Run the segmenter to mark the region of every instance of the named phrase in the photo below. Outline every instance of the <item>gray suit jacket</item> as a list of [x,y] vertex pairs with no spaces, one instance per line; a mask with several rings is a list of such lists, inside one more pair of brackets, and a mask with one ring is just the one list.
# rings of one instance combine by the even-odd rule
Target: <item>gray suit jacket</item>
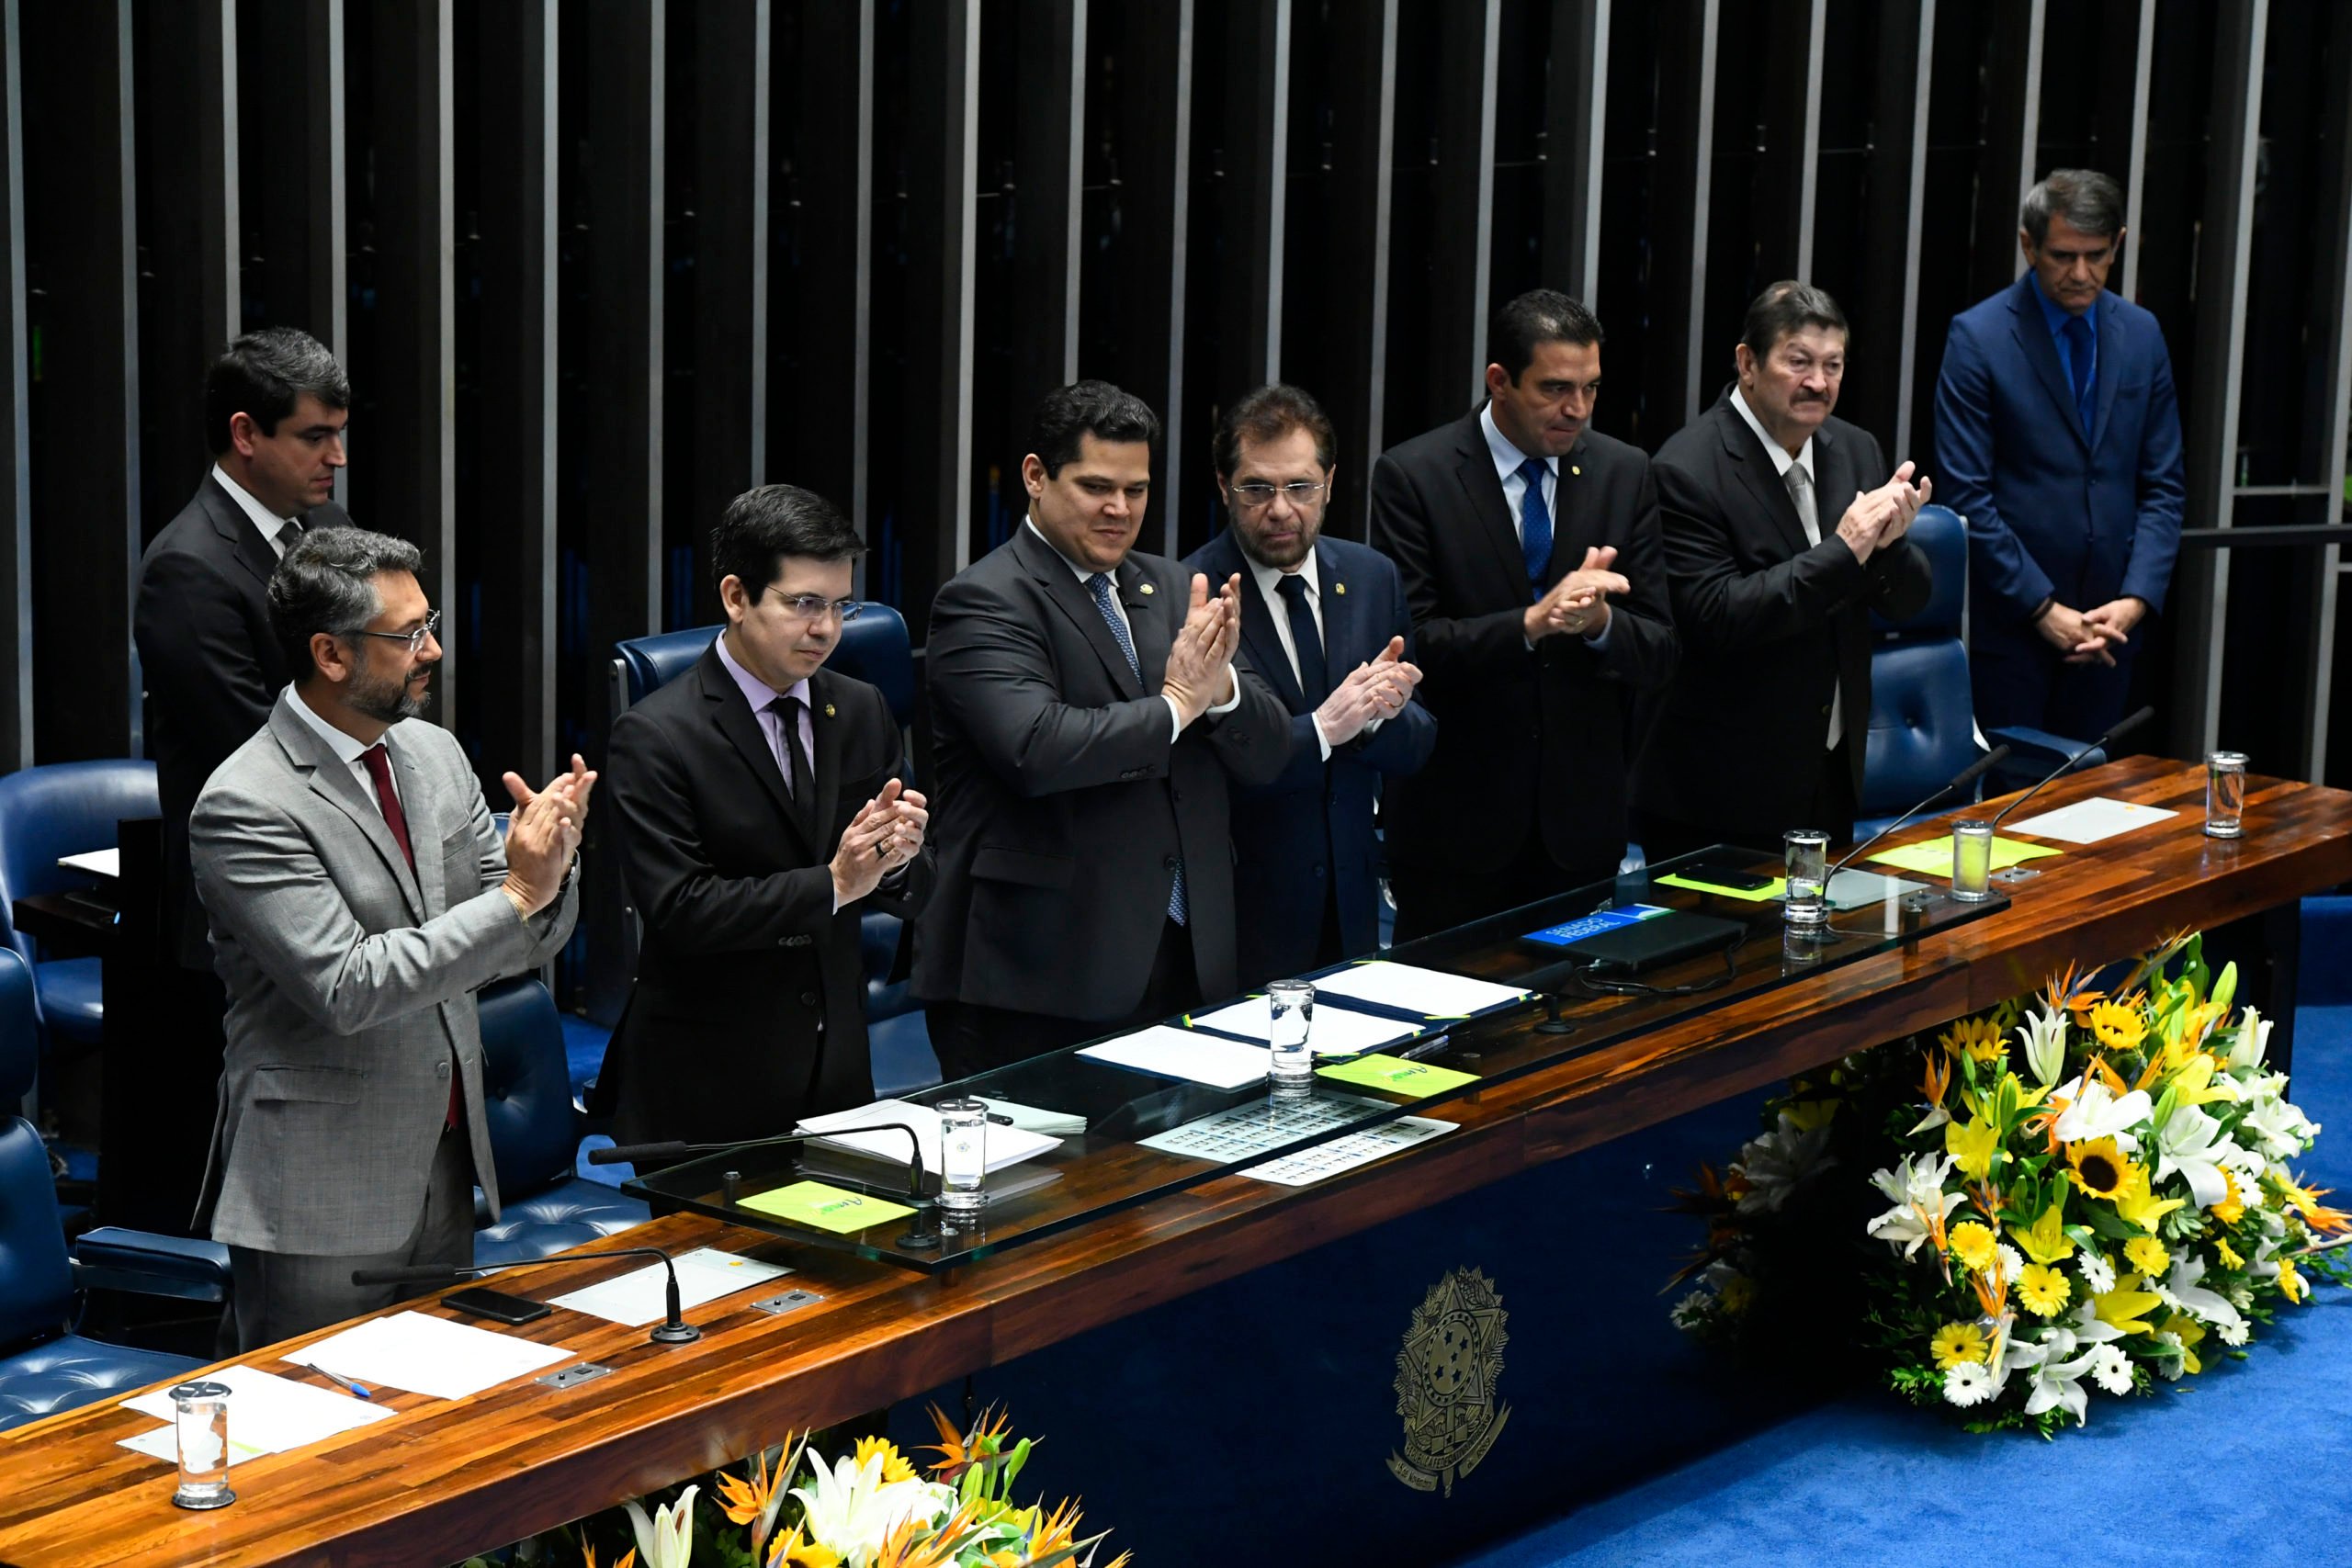
[[277,1253],[343,1255],[391,1251],[409,1240],[422,1213],[433,1156],[448,1108],[453,1061],[461,1088],[476,1178],[496,1213],[497,1185],[482,1113],[481,1054],[474,990],[544,963],[568,938],[578,908],[573,877],[549,909],[523,923],[503,893],[504,849],[474,772],[456,738],[431,723],[404,720],[385,736],[417,862],[413,874],[374,799],[280,694],[266,726],[220,766],[198,799],[189,829],[193,875],[209,918],[216,965],[229,994],[226,1055],[213,1145],[196,1222],[221,1242]]

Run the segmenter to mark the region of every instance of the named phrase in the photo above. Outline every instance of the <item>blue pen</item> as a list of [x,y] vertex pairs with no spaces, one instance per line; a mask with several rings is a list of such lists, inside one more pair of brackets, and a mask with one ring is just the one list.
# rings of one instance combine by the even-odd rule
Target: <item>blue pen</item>
[[360,1399],[372,1401],[372,1393],[367,1386],[343,1375],[311,1363],[311,1370],[334,1382]]

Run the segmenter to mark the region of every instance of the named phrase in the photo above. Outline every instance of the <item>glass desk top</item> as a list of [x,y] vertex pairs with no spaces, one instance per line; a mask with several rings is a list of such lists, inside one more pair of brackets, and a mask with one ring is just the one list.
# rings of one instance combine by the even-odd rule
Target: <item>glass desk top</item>
[[[1106,1062],[1073,1046],[901,1098],[922,1107],[966,1094],[1084,1119],[1084,1128],[1040,1156],[989,1174],[988,1205],[976,1216],[954,1218],[935,1206],[936,1170],[912,1180],[903,1156],[866,1156],[808,1144],[743,1145],[640,1174],[624,1188],[661,1213],[683,1211],[926,1271],[970,1261],[1228,1173],[1374,1133],[1381,1148],[1435,1131],[1408,1118],[1442,1117],[1444,1101],[1728,1002],[1803,980],[2007,908],[2002,894],[1963,904],[1940,885],[1880,879],[1850,893],[1847,874],[1834,890],[1842,899],[1818,937],[1796,940],[1784,933],[1781,903],[1662,882],[1681,867],[1738,868],[1776,878],[1778,855],[1718,846],[1385,951],[1385,960],[1498,984],[1505,998],[1469,1014],[1432,1017],[1317,989],[1317,1035],[1396,1033],[1374,1055],[1317,1057],[1318,1072],[1306,1091],[1272,1089],[1265,1078],[1226,1089]],[[1704,950],[1632,973],[1597,974],[1589,947],[1557,946],[1563,925],[1570,936],[1637,931]],[[1203,1023],[1218,1003],[1166,1023],[1186,1032],[1176,1043],[1216,1042],[1243,1069],[1266,1049]],[[1333,1078],[1331,1069],[1401,1059],[1425,1068],[1388,1086]],[[820,1200],[823,1213],[793,1203],[795,1197]],[[1304,977],[1333,979],[1351,963]],[[1327,1025],[1331,1008],[1359,1016]]]

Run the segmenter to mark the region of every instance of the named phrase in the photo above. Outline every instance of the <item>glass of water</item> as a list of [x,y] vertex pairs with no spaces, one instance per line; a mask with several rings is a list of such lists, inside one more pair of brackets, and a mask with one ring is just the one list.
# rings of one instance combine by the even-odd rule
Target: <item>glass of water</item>
[[2216,750],[2207,755],[2208,784],[2205,832],[2211,838],[2233,839],[2242,836],[2248,757],[2244,752]]
[[169,1395],[174,1404],[179,1480],[172,1500],[177,1506],[193,1509],[211,1509],[227,1506],[236,1499],[229,1486],[228,1408],[232,1389],[219,1382],[197,1382],[173,1387]]
[[1785,889],[1784,919],[1786,926],[1806,931],[1817,930],[1826,924],[1827,917],[1826,896],[1828,835],[1817,829],[1792,829],[1783,833]]
[[1311,984],[1297,979],[1272,982],[1268,988],[1270,1017],[1271,1077],[1274,1085],[1295,1087],[1311,1082],[1314,1058],[1309,1040],[1315,992]]
[[1969,819],[1952,824],[1953,863],[1951,890],[1954,899],[1967,902],[1983,901],[1990,897],[1989,880],[1994,843],[1994,829],[1991,821]]
[[941,1119],[939,1208],[951,1214],[971,1213],[986,1206],[986,1141],[988,1116],[986,1104],[977,1098],[962,1097],[941,1101],[936,1108]]

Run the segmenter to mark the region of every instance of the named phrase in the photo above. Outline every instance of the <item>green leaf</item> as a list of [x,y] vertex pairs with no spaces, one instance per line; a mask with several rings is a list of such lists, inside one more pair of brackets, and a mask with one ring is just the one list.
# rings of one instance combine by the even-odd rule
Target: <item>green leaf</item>
[[2120,1241],[2129,1240],[2141,1233],[2102,1202],[2095,1201],[2085,1209],[2084,1213],[2087,1224],[2104,1236]]

